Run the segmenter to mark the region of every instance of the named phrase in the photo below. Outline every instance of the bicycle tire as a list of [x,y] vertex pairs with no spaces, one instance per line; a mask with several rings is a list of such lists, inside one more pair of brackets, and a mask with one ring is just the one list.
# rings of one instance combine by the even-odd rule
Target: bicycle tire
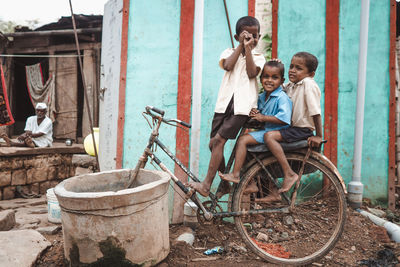
[[[346,218],[346,201],[343,187],[334,172],[315,159],[311,158],[306,161],[304,172],[297,193],[297,198],[294,208],[289,213],[275,212],[255,214],[249,214],[235,217],[236,228],[248,247],[256,254],[266,261],[277,264],[290,265],[303,265],[312,263],[327,254],[334,246],[342,234]],[[286,208],[290,205],[284,200],[272,203],[256,203],[254,199],[262,197],[262,192],[268,189],[265,170],[258,164],[253,164],[243,176],[233,195],[232,205],[233,211],[243,211],[273,208]],[[276,159],[272,155],[262,160],[264,166],[276,180],[282,180],[282,170]],[[287,153],[286,157],[293,170],[298,174],[304,155],[293,153]],[[246,194],[245,190],[252,180],[256,181],[259,191],[255,193]],[[257,238],[258,233],[263,233],[264,235]],[[327,179],[328,183],[323,183],[324,177]]]

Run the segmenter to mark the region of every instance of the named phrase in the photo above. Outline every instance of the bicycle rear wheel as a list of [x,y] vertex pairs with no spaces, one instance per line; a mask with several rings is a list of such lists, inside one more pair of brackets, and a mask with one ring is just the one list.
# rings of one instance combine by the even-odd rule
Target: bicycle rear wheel
[[[260,198],[264,197],[271,193],[271,181],[266,177],[271,176],[280,185],[283,179],[282,169],[274,157],[268,157],[262,161],[264,168],[257,163],[250,167],[242,177],[241,181],[234,192],[232,206],[233,211],[249,211],[244,215],[235,217],[236,227],[249,248],[264,260],[278,264],[302,265],[312,263],[329,252],[338,240],[343,230],[346,214],[346,203],[344,191],[337,177],[333,172],[318,161],[311,158],[307,161],[297,194],[294,207],[291,211],[287,202],[283,197],[281,201],[265,203],[258,202]],[[304,155],[288,153],[287,158],[290,165],[297,174],[300,170]],[[251,183],[257,183],[258,192],[249,194],[246,190]]]

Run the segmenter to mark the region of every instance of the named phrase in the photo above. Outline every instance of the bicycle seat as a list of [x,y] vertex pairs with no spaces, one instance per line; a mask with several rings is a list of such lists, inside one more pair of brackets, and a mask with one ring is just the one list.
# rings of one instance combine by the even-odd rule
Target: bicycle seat
[[[280,143],[284,151],[291,151],[306,148],[308,147],[308,141],[306,140],[302,140],[298,141],[289,143],[283,142]],[[257,144],[259,145],[249,146],[247,149],[247,151],[256,153],[267,152],[269,151],[268,147],[264,144]]]

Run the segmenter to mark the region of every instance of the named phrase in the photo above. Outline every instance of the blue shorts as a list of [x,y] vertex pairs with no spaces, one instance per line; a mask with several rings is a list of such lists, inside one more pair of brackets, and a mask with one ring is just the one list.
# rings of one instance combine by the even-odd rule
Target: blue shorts
[[266,143],[264,141],[264,134],[269,131],[266,130],[261,130],[257,131],[249,132],[249,133],[258,143],[262,144]]

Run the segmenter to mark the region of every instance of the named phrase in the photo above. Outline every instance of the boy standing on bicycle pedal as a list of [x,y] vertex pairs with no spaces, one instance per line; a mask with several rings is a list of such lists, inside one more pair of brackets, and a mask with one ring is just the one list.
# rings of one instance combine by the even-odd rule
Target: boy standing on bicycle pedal
[[[293,142],[308,139],[308,144],[314,147],[318,147],[322,141],[322,131],[321,112],[320,99],[321,93],[319,87],[313,78],[319,62],[315,56],[307,52],[298,52],[292,58],[289,70],[289,78],[290,82],[284,86],[286,92],[293,102],[293,108],[291,126],[287,128],[268,132],[264,135],[264,139],[267,146],[272,153],[277,159],[282,168],[284,175],[284,180],[282,186],[277,193],[287,192],[296,183],[299,178],[297,174],[290,167],[283,150],[279,142]],[[281,197],[278,194],[275,200],[279,201]],[[265,202],[273,200],[267,197]],[[316,135],[312,135],[315,129]],[[258,201],[263,201],[263,199],[258,199]]]
[[[258,87],[256,78],[265,63],[264,55],[253,51],[257,44],[260,37],[260,24],[256,18],[250,16],[246,16],[239,19],[236,24],[236,33],[234,37],[240,44],[235,48],[229,48],[223,51],[220,57],[219,66],[225,70],[219,91],[211,130],[209,147],[211,151],[211,156],[207,173],[204,181],[200,183],[194,182],[187,183],[192,188],[204,197],[208,196],[217,170],[224,172],[225,165],[223,153],[225,144],[228,139],[235,139],[238,133],[246,121],[248,120],[251,109],[257,107],[257,103]],[[226,182],[221,194],[229,193],[229,184]]]
[[[284,81],[284,66],[280,61],[272,60],[266,63],[261,74],[260,79],[264,92],[259,95],[258,102],[258,109],[253,109],[250,114],[250,117],[256,120],[264,123],[264,129],[246,134],[241,136],[238,141],[235,154],[235,162],[233,172],[228,174],[219,173],[220,177],[227,182],[240,183],[240,171],[246,158],[247,150],[248,145],[264,144],[264,134],[269,131],[278,130],[289,127],[291,121],[292,109],[292,102],[283,90],[282,85]],[[258,191],[257,184],[250,184],[246,190],[249,193]]]

